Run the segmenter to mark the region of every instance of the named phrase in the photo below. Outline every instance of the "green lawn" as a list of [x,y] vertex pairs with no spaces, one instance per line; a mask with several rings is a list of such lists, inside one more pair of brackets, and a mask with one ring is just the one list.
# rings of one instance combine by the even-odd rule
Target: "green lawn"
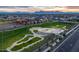
[[26,46],[35,42],[41,39],[42,38],[36,37],[26,43],[21,44],[16,46],[11,49],[13,51],[15,51],[22,48],[22,47],[26,47]]
[[49,22],[47,23],[40,24],[34,25],[29,26],[32,27],[41,27],[54,28],[58,28],[65,29],[62,27],[66,26],[66,29],[68,29],[72,26],[74,25],[71,23],[67,23],[55,22]]
[[23,28],[11,31],[0,32],[0,51],[3,50],[4,50],[11,45],[12,45],[12,43],[20,39],[26,35],[24,34],[28,34],[29,33],[30,34],[31,33],[28,28],[24,27],[26,28]]
[[12,22],[13,21],[7,20],[1,20],[0,18],[0,25],[3,24],[7,24]]
[[37,33],[39,31],[37,30],[33,30],[33,32]]
[[19,43],[24,42],[28,40],[28,39],[34,37],[32,36],[27,36],[27,37],[17,43]]
[[[25,36],[25,34],[32,34],[29,30],[29,28],[36,27],[43,27],[47,28],[45,27],[49,28],[53,28],[51,27],[64,29],[64,25],[66,29],[70,29],[68,28],[72,27],[73,24],[68,23],[64,23],[54,22],[49,22],[47,23],[40,24],[34,25],[30,25],[23,28],[18,29],[10,31],[8,31],[0,32],[0,51],[4,51],[7,47],[11,46],[12,44],[13,43],[18,40]],[[30,42],[30,44],[31,44],[31,43]]]

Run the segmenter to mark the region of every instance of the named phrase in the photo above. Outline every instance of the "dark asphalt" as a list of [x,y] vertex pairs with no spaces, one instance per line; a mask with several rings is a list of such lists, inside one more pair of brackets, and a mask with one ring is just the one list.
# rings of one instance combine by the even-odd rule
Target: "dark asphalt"
[[6,24],[0,25],[0,31],[8,30],[12,29],[16,29],[17,28],[22,27],[22,25],[17,24],[19,25],[15,24],[11,23],[13,24]]
[[73,33],[72,34],[67,40],[67,41],[64,42],[60,47],[55,50],[57,52],[79,52],[79,28],[76,29],[78,30]]

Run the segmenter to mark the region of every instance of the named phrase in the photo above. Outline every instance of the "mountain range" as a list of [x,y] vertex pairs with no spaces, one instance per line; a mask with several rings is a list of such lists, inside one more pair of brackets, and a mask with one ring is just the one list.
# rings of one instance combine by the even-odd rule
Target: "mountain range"
[[48,11],[37,11],[35,12],[0,12],[0,14],[79,14],[79,12],[64,12],[54,11],[56,12]]

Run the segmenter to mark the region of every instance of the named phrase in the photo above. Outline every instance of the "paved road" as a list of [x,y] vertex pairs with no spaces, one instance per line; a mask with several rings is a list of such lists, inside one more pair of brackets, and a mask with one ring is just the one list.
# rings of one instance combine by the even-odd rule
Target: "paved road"
[[12,29],[18,28],[23,26],[22,25],[10,24],[3,24],[5,25],[0,25],[0,31]]
[[67,37],[63,43],[61,44],[55,49],[52,51],[61,52],[79,52],[79,26],[71,35]]

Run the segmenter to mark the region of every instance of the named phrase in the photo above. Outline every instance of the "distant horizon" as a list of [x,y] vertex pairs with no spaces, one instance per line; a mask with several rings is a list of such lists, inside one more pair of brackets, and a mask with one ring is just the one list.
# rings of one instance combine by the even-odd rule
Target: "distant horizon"
[[32,12],[45,11],[58,12],[79,12],[79,6],[0,6],[0,12]]

